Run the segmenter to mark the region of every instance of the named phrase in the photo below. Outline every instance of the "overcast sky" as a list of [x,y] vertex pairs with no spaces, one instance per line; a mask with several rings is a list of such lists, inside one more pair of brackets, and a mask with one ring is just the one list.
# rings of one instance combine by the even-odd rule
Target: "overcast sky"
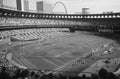
[[[55,3],[55,2],[60,1],[64,3],[67,9],[68,13],[82,12],[81,11],[81,9],[84,8],[90,8],[90,13],[100,13],[108,11],[119,12],[120,12],[120,0],[42,0],[45,1],[51,4],[52,5],[56,4]],[[40,0],[29,0],[29,5],[30,3],[29,8],[32,10],[36,10],[36,1],[42,1]],[[53,10],[56,11],[61,11],[62,12],[63,10],[63,13],[65,9],[64,9],[63,5],[59,4],[57,4]],[[14,0],[6,0],[4,1],[8,2],[9,5],[12,5],[12,1],[16,1]]]
[[[120,12],[120,0],[42,0],[45,1],[53,5],[56,3],[54,2],[60,1],[64,3],[67,9],[68,13],[81,12],[81,9],[84,8],[90,8],[89,12],[90,10],[90,13],[101,13],[105,11],[109,11]],[[54,11],[63,11],[63,13],[65,9],[64,8],[61,4],[57,4],[54,9]],[[34,0],[28,0],[31,1],[29,2],[36,1]],[[40,0],[36,0],[37,1],[38,1]],[[32,9],[32,6],[31,7]]]

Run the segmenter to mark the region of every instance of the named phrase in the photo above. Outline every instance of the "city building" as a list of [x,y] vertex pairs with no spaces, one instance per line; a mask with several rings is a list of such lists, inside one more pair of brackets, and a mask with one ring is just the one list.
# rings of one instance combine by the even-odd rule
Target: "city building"
[[22,4],[21,0],[16,0],[17,10],[22,10]]
[[51,13],[52,9],[52,5],[49,3],[44,1],[44,6],[43,4],[44,8],[43,6],[44,10],[44,13]]
[[82,14],[90,14],[89,9],[90,8],[82,8]]
[[3,5],[3,0],[0,0],[0,7],[4,6]]
[[43,13],[44,9],[43,8],[44,3],[43,5],[43,1],[38,1],[40,2],[36,2],[36,8],[37,12],[42,13]]
[[11,9],[16,10],[17,9],[16,6],[16,0],[0,0],[0,7],[8,9]]
[[9,9],[17,10],[24,11],[29,11],[29,1],[27,0],[0,0],[0,7],[6,8]]
[[75,12],[73,13],[77,15],[82,14],[82,12]]
[[108,11],[106,12],[101,13],[103,14],[110,14],[114,12],[112,11]]
[[40,2],[36,2],[36,11],[40,13],[51,13],[52,7],[52,5],[44,1],[38,1]]
[[24,0],[24,11],[29,11],[29,1],[28,0]]

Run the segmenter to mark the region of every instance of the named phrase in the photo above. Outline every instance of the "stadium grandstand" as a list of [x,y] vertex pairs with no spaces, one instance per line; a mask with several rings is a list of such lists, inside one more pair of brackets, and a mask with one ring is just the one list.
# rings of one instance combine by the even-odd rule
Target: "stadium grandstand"
[[87,14],[83,15],[65,14],[51,14],[39,13],[19,11],[1,8],[0,9],[0,79],[119,79],[120,77],[120,53],[119,55],[120,49],[120,13],[98,14]]

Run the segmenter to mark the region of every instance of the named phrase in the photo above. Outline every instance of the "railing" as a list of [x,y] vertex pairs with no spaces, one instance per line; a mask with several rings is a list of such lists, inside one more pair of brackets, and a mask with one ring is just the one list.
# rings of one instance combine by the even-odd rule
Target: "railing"
[[116,13],[102,14],[88,14],[82,15],[68,14],[52,14],[38,13],[27,12],[19,11],[11,10],[0,8],[0,16],[9,17],[14,17],[25,18],[29,18],[44,19],[87,19],[91,18],[89,19],[103,18],[120,18],[120,13]]

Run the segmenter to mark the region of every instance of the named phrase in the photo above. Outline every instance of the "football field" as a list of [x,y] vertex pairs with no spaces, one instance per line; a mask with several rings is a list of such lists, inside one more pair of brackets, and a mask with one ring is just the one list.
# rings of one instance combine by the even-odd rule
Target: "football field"
[[[9,52],[13,53],[14,54],[15,53],[21,57],[18,58],[24,58],[26,62],[30,63],[35,68],[39,69],[43,69],[47,71],[50,71],[58,68],[63,66],[63,69],[60,69],[61,71],[64,70],[64,65],[88,53],[95,51],[99,51],[99,48],[100,50],[102,46],[107,45],[111,43],[115,43],[116,44],[114,40],[109,39],[101,37],[91,34],[90,34],[86,32],[77,32],[75,33],[68,33],[68,35],[64,36],[59,36],[56,38],[48,40],[49,41],[43,40],[45,41],[38,40],[33,42],[29,44],[12,47]],[[92,62],[80,71],[82,71],[87,67],[92,64],[99,59],[92,61],[94,59],[91,59],[91,61],[85,61],[88,62]],[[110,47],[109,46],[102,50],[100,51],[103,52],[107,50],[109,50]],[[75,70],[77,70],[78,66],[76,66]],[[69,66],[66,70],[68,69],[69,71]],[[21,64],[24,65],[26,64]],[[101,55],[100,53],[99,55]],[[13,52],[14,50],[14,53]]]

